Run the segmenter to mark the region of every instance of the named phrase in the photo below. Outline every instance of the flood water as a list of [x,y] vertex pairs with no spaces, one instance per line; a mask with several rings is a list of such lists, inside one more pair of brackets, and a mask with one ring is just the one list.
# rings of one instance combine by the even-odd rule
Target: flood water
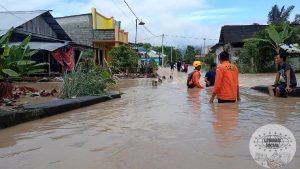
[[[227,104],[208,104],[211,93],[211,89],[198,90],[198,89],[187,90],[185,85],[187,74],[174,72],[172,80],[168,79],[156,88],[151,86],[152,79],[136,79],[120,81],[119,86],[124,94],[121,99],[114,100],[54,116],[14,126],[0,131],[0,169],[144,169],[194,169],[198,168],[209,169],[238,169],[242,168],[253,169],[261,168],[252,158],[249,151],[249,143],[252,133],[258,128],[263,125],[274,123],[283,125],[291,130],[297,139],[297,149],[295,157],[287,167],[291,169],[298,169],[300,165],[300,98],[269,98],[266,94],[258,93],[249,87],[262,84],[271,84],[274,80],[274,74],[249,75],[241,75],[240,79],[241,87],[241,102],[237,104],[233,103]],[[169,76],[171,71],[165,69],[161,71],[161,75]]]

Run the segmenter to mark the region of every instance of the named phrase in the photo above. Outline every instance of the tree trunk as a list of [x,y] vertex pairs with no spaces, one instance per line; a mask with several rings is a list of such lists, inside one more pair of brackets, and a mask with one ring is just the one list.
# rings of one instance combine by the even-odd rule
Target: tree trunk
[[13,94],[14,86],[12,83],[6,82],[0,82],[0,101],[2,101],[2,99],[6,98],[10,99],[13,98]]

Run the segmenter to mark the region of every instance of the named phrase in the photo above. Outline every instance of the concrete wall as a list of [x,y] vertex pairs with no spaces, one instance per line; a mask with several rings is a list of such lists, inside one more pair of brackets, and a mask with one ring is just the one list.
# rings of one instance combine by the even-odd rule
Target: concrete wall
[[82,15],[72,16],[68,17],[56,18],[56,20],[75,43],[81,44],[89,46],[93,46],[93,34],[92,19],[92,15],[90,14],[85,14],[87,15]]
[[288,58],[287,62],[288,60],[288,63],[290,63],[295,71],[300,72],[300,57],[299,56],[297,57],[292,57]]
[[[233,62],[236,62],[234,61],[238,60],[238,56],[237,58],[236,53],[243,49],[244,48],[233,48],[231,45],[225,48],[228,50],[230,56],[230,60]],[[221,46],[217,48],[215,53],[216,55],[215,61],[217,64],[221,64],[220,63],[218,59],[219,54],[224,51],[224,47],[222,46]]]
[[114,41],[115,39],[115,33],[113,29],[109,29],[107,30],[94,30],[94,36],[95,40],[109,40]]

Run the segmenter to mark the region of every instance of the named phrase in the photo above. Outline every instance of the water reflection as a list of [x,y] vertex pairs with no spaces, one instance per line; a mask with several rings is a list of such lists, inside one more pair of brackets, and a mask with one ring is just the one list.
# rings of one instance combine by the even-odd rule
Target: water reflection
[[200,117],[200,110],[201,112],[200,105],[201,105],[200,101],[200,97],[201,89],[196,89],[196,88],[194,89],[187,89],[187,95],[188,93],[187,97],[188,103],[190,106],[190,111],[192,118],[192,123],[195,125],[199,121]]
[[[99,169],[127,168],[134,169],[167,168],[178,169],[211,168],[241,168],[247,166],[247,168],[257,168],[256,164],[252,159],[248,149],[250,136],[258,127],[270,123],[282,123],[293,132],[298,141],[300,137],[300,104],[298,98],[281,99],[277,98],[273,99],[264,94],[258,93],[250,89],[251,86],[272,83],[273,78],[266,78],[270,75],[241,75],[241,91],[242,101],[237,104],[208,104],[211,93],[211,89],[198,90],[198,89],[187,90],[185,85],[187,74],[175,71],[172,80],[168,79],[156,87],[152,89],[151,79],[133,79],[121,81],[118,86],[124,94],[122,98],[76,110],[66,113],[26,123],[0,131],[0,169],[22,169],[40,168],[51,169],[55,168],[74,169],[80,168]],[[289,166],[296,169],[300,166],[300,156],[296,154],[295,158]],[[169,70],[159,73],[167,77],[171,74]],[[296,147],[300,147],[299,142]]]
[[227,147],[233,144],[233,142],[239,140],[240,136],[236,136],[235,129],[236,131],[238,125],[239,109],[239,105],[235,103],[229,103],[227,104],[211,104],[211,108],[213,116],[214,116],[215,120],[213,123],[213,128],[218,142],[221,146],[226,147]]

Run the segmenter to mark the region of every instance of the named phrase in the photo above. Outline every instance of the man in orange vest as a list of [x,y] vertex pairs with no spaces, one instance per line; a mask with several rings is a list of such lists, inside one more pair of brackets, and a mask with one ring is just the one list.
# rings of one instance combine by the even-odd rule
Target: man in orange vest
[[188,88],[194,88],[194,87],[202,89],[203,88],[199,81],[200,79],[201,73],[200,75],[201,65],[202,65],[200,61],[194,61],[193,65],[195,68],[193,72],[188,75],[188,77],[187,84]]
[[228,53],[224,51],[219,55],[219,59],[221,64],[222,65],[218,66],[216,75],[215,80],[214,88],[213,89],[213,93],[210,100],[210,103],[213,103],[216,95],[219,103],[234,102],[238,100],[240,100],[239,91],[238,70],[238,68],[234,65],[229,62],[229,55]]

